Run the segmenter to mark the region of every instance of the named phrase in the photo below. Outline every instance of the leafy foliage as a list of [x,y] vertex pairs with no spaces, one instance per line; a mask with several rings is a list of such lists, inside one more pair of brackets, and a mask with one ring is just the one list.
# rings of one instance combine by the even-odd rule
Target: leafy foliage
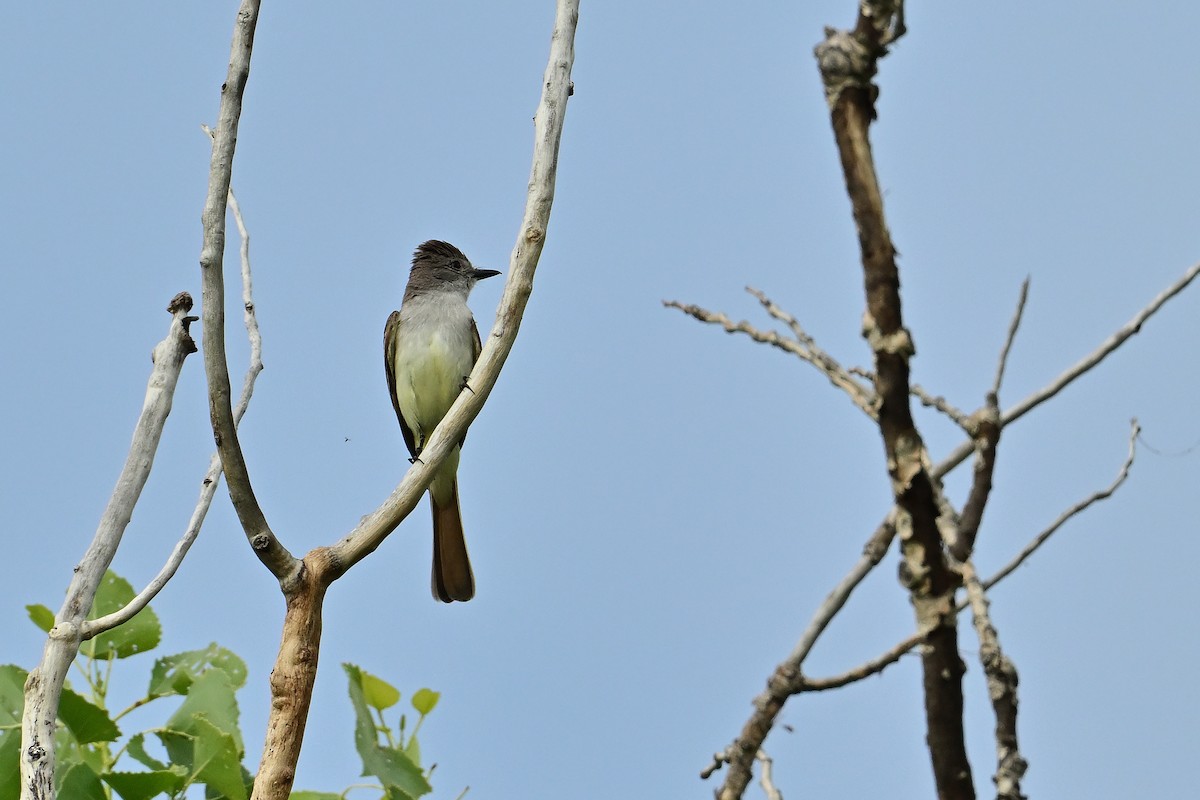
[[[145,695],[114,715],[105,705],[114,663],[154,649],[161,641],[163,631],[156,615],[148,607],[126,624],[84,643],[75,665],[89,689],[85,695],[64,686],[58,714],[56,796],[78,800],[147,800],[158,797],[183,798],[189,786],[204,785],[206,800],[248,800],[254,778],[243,765],[244,751],[236,692],[247,684],[247,668],[240,657],[214,643],[205,648],[157,658],[151,670]],[[293,791],[291,800],[344,800],[352,789],[372,790],[380,800],[413,800],[431,792],[430,772],[420,767],[420,750],[416,733],[441,696],[427,689],[418,689],[410,701],[419,719],[406,737],[406,717],[401,714],[395,736],[384,720],[383,711],[397,705],[402,695],[393,685],[353,665],[344,664],[356,717],[354,740],[363,764],[363,774],[375,777],[379,784],[356,784],[339,793]],[[20,728],[27,671],[12,665],[0,665],[0,800],[18,800]],[[183,699],[160,727],[134,733],[118,748],[122,735],[118,722],[136,708],[172,697]],[[105,577],[89,618],[95,618],[119,609],[134,596],[130,583],[110,572]],[[46,632],[54,625],[54,614],[44,605],[26,606],[33,623]],[[161,756],[151,755],[147,739],[157,740]]]
[[363,764],[363,775],[378,777],[389,800],[411,800],[433,791],[421,766],[416,734],[427,713],[422,712],[406,743],[404,733],[406,718],[401,716],[397,736],[393,737],[391,729],[384,721],[382,712],[399,701],[400,693],[387,683],[351,664],[342,664],[349,679],[349,693],[356,717],[355,744]]

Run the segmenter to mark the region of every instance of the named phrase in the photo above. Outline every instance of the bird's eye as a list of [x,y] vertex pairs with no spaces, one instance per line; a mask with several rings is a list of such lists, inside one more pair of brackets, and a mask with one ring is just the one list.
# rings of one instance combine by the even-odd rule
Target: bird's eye
[[456,271],[462,271],[462,265],[460,261],[456,259],[453,259],[450,264],[451,268]]

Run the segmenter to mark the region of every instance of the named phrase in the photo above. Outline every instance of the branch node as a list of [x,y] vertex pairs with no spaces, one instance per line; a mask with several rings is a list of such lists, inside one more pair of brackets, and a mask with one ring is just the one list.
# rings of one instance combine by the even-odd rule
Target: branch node
[[[181,311],[185,313],[190,312],[193,307],[193,300],[191,296],[187,291],[176,294],[169,303],[166,310],[173,315]],[[192,317],[193,320],[197,318]]]
[[871,80],[875,73],[875,63],[867,49],[851,32],[825,27],[825,39],[813,49],[822,79],[827,103],[831,110],[836,105],[842,93],[848,88],[859,88],[870,91],[874,90]]

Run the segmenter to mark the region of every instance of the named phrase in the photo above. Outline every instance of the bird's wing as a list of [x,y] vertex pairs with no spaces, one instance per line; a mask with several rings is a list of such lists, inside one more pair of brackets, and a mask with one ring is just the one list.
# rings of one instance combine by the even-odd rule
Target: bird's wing
[[384,333],[385,371],[390,397],[400,425],[405,443],[411,455],[415,458],[418,454],[414,435],[412,430],[405,420],[401,411],[397,395],[395,371],[395,359],[399,329],[401,322],[399,311],[393,311],[387,321]]
[[472,315],[471,320],[471,327],[474,340],[474,348],[472,358],[472,367],[478,359],[481,353],[482,347],[481,338],[475,321]]
[[[476,322],[472,316],[470,320],[471,330],[473,337],[473,351],[471,361],[472,367],[478,359],[482,349],[482,345],[480,336]],[[464,445],[466,436],[465,430],[463,435],[459,441],[460,448]],[[464,385],[466,385],[465,381],[467,376],[464,376]]]

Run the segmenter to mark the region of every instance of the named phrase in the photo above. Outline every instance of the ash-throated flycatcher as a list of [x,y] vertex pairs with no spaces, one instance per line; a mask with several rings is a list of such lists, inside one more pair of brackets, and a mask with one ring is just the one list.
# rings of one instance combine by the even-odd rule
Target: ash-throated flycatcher
[[[410,274],[400,309],[389,316],[384,333],[385,369],[391,398],[410,454],[417,459],[436,426],[440,422],[464,386],[482,347],[480,337],[467,302],[468,294],[477,281],[500,274],[497,270],[476,269],[461,251],[446,242],[431,240],[420,245],[414,252]],[[462,439],[435,474],[429,488],[434,537],[432,576],[432,588],[435,598],[443,602],[468,601],[474,596],[475,586],[462,527],[456,477]]]

